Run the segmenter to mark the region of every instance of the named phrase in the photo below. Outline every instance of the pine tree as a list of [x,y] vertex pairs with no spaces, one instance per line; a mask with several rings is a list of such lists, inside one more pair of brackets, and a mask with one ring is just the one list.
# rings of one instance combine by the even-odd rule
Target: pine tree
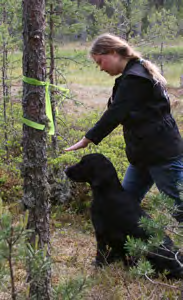
[[[23,202],[25,206],[29,211],[28,229],[34,230],[30,240],[33,248],[35,244],[41,249],[46,249],[47,255],[42,257],[43,260],[49,259],[50,253],[50,244],[49,221],[50,210],[49,199],[49,188],[47,180],[47,167],[46,144],[46,134],[45,130],[38,130],[24,124],[23,129],[23,166],[24,188],[24,193]],[[45,45],[44,39],[45,19],[45,0],[25,0],[23,3],[23,40],[24,44],[23,55],[23,75],[29,78],[36,79],[45,82],[46,72]],[[47,121],[45,114],[45,86],[37,86],[24,82],[23,89],[23,110],[24,118],[44,125]],[[42,299],[46,300],[50,299],[50,280],[51,276],[49,267],[40,273],[39,277],[35,276],[30,264],[28,272],[28,279],[30,283],[30,298]],[[36,242],[38,238],[38,243]]]
[[141,32],[142,20],[146,10],[147,0],[123,0],[121,1],[117,0],[111,1],[107,0],[103,3],[106,5],[109,19],[108,20],[108,26],[107,31],[108,31],[112,32],[126,39],[127,41],[131,39],[131,38],[141,34]]

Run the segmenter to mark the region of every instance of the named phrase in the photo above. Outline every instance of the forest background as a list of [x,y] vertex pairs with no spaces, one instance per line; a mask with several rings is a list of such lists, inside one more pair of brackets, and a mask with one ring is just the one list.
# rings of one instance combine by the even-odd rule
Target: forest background
[[[135,46],[142,56],[156,63],[167,80],[172,107],[172,111],[178,123],[181,133],[183,132],[183,63],[183,0],[135,0],[100,0],[96,1],[68,0],[59,1],[47,0],[45,10],[45,41],[47,66],[46,71],[46,77],[53,84],[68,89],[69,93],[62,92],[56,89],[50,90],[54,120],[56,128],[56,135],[47,138],[47,152],[48,180],[50,192],[49,200],[51,204],[50,233],[51,242],[52,290],[50,298],[57,299],[176,299],[181,296],[181,282],[167,281],[163,274],[158,281],[144,279],[143,275],[148,271],[151,276],[152,269],[144,262],[130,273],[123,269],[121,264],[110,266],[103,270],[96,270],[91,266],[91,262],[95,255],[95,239],[89,216],[89,210],[91,199],[91,192],[89,187],[83,184],[77,185],[72,184],[66,179],[63,171],[65,167],[78,161],[84,154],[96,152],[103,153],[113,162],[121,181],[128,164],[124,150],[125,146],[121,135],[122,129],[118,128],[97,147],[92,145],[86,150],[81,150],[74,153],[65,153],[63,149],[79,140],[85,133],[98,119],[104,110],[115,79],[99,71],[89,57],[88,52],[92,40],[101,33],[110,32],[119,35]],[[26,203],[24,193],[25,187],[22,163],[23,159],[22,128],[22,105],[23,89],[22,80],[23,32],[22,21],[23,13],[21,0],[1,0],[0,15],[0,124],[0,197],[1,201],[0,240],[0,299],[28,299],[30,286],[26,279],[26,268],[27,254],[25,244],[27,220],[23,207]],[[29,245],[29,261],[32,254],[36,281],[40,277],[49,267],[40,258],[42,254],[34,243],[35,248]],[[161,205],[161,199],[154,187],[142,204],[157,220],[159,215],[156,207],[151,207],[152,197],[157,197],[155,203]],[[172,234],[178,246],[182,247],[180,240],[182,236],[181,228],[171,220],[176,229]],[[159,212],[166,208],[159,207]],[[141,279],[133,276],[142,275]],[[16,229],[13,233],[12,228]]]

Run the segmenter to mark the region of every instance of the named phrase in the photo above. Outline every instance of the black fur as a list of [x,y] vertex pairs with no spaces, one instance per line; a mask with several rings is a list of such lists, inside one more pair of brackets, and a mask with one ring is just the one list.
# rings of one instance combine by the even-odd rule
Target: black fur
[[[94,227],[97,243],[96,265],[101,265],[112,262],[121,258],[127,265],[127,254],[124,246],[127,236],[131,236],[145,240],[149,238],[148,234],[139,225],[139,221],[142,216],[149,218],[133,195],[123,189],[121,184],[117,176],[116,170],[110,161],[106,157],[101,154],[90,154],[84,156],[79,163],[67,168],[65,171],[67,176],[72,180],[78,182],[87,182],[91,185],[93,196],[91,211],[92,222]],[[163,245],[166,246],[170,251],[163,249],[162,245],[153,251],[154,254],[148,254],[147,258],[152,264],[156,272],[163,272],[165,269],[169,271],[168,277],[171,278],[173,277],[178,278],[183,277],[183,270],[175,259],[175,248],[171,239],[166,234]],[[179,254],[179,258],[182,262],[183,258]]]

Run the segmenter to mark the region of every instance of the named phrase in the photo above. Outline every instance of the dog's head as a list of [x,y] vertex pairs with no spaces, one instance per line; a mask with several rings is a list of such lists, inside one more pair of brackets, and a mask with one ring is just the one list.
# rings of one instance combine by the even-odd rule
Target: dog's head
[[115,170],[112,164],[105,156],[101,154],[95,153],[96,154],[91,154],[83,156],[80,162],[72,166],[67,168],[65,171],[66,175],[72,180],[78,182],[87,182],[94,186],[103,184],[111,181],[115,176],[115,179],[117,175]]

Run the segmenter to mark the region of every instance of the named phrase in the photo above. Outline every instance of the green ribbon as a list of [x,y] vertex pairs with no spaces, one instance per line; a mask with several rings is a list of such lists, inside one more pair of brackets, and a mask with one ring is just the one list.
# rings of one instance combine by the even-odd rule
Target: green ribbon
[[[46,102],[45,106],[46,112],[46,116],[48,117],[49,121],[49,128],[48,132],[50,135],[54,135],[55,131],[55,128],[53,119],[51,103],[50,99],[49,88],[50,86],[55,88],[65,93],[65,94],[63,97],[64,100],[67,95],[68,95],[69,91],[68,89],[52,84],[48,82],[39,81],[39,80],[33,78],[29,78],[25,76],[23,76],[23,82],[33,85],[38,86],[45,86],[45,96]],[[44,130],[45,129],[45,125],[29,120],[25,118],[22,118],[23,123],[30,127],[40,130]]]

